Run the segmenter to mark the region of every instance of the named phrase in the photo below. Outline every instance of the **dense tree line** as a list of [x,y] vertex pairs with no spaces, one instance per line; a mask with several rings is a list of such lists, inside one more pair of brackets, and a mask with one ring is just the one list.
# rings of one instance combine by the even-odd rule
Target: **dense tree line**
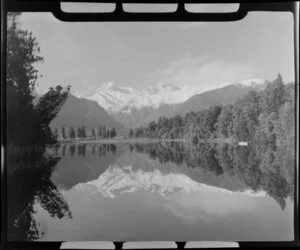
[[50,123],[57,114],[66,100],[70,87],[64,90],[61,86],[50,88],[48,92],[36,100],[33,95],[36,83],[38,79],[38,71],[34,68],[34,64],[42,62],[43,58],[39,55],[40,49],[35,37],[28,30],[22,30],[19,26],[17,19],[20,13],[8,13],[7,44],[7,71],[6,80],[7,102],[7,142],[16,146],[23,146],[35,144],[42,146],[49,145],[57,142],[49,126]]
[[195,144],[202,140],[209,140],[219,138],[227,139],[229,138],[236,141],[253,141],[254,139],[260,143],[265,144],[273,143],[273,144],[286,142],[293,143],[295,131],[294,122],[294,83],[284,84],[280,73],[273,82],[270,82],[264,90],[259,92],[251,91],[243,98],[238,100],[234,105],[220,106],[214,106],[208,109],[188,113],[183,116],[177,115],[170,118],[160,117],[157,122],[153,121],[146,126],[130,130],[129,137],[143,138],[170,138],[168,139],[181,138],[188,139]]
[[108,128],[105,126],[99,126],[97,130],[93,128],[89,131],[86,130],[85,126],[78,127],[75,132],[74,126],[70,126],[67,130],[68,131],[67,133],[64,127],[60,128],[60,133],[57,128],[53,128],[53,133],[56,138],[69,139],[81,138],[82,139],[86,138],[99,139],[113,138],[117,136],[116,129],[114,128]]

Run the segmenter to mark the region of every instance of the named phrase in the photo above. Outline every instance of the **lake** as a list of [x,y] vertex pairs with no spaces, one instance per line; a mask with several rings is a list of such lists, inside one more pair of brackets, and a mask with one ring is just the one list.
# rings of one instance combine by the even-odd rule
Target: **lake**
[[294,239],[294,163],[293,150],[287,149],[270,148],[263,152],[248,146],[234,146],[227,144],[201,144],[193,146],[178,142],[166,143],[130,144],[67,144],[48,150],[38,159],[31,158],[21,161],[16,160],[7,163],[16,166],[8,172],[8,232],[10,240],[67,241],[232,241],[290,241]]

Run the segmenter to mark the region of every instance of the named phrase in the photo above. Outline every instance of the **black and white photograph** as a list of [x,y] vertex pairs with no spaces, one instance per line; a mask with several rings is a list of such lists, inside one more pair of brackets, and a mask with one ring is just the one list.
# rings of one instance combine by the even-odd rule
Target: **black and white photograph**
[[[68,22],[60,20],[50,12],[12,12],[7,13],[5,86],[6,90],[6,175],[7,240],[15,242],[34,241],[50,242],[95,241],[127,242],[146,241],[269,242],[290,242],[295,240],[296,151],[297,98],[295,80],[294,15],[290,12],[249,12],[244,18],[235,21],[195,22],[176,21],[172,22]],[[227,11],[228,4],[217,4],[214,9],[207,5],[189,4],[187,9],[192,12]],[[63,5],[70,12],[83,7],[78,3]]]

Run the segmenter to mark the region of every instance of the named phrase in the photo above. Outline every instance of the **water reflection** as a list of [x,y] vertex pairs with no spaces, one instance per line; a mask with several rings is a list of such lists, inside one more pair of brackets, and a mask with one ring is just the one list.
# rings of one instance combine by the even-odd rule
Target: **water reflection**
[[262,151],[258,151],[250,147],[233,146],[229,144],[200,144],[189,148],[182,143],[167,143],[165,144],[149,144],[145,145],[137,144],[130,146],[130,150],[140,153],[147,153],[151,159],[158,159],[161,164],[170,161],[180,165],[184,162],[188,167],[195,168],[201,168],[211,172],[218,176],[226,173],[232,176],[238,176],[244,183],[246,187],[256,192],[260,190],[266,191],[268,195],[275,199],[283,210],[285,206],[285,199],[289,197],[293,200],[294,194],[294,183],[293,179],[294,171],[294,162],[293,149],[283,146],[278,149],[271,145]]
[[8,216],[8,239],[13,241],[36,240],[44,233],[40,230],[39,225],[35,220],[34,215],[36,212],[35,207],[37,204],[47,211],[51,217],[56,217],[60,219],[65,216],[72,219],[72,214],[67,203],[54,184],[49,180],[57,162],[61,159],[47,154],[42,150],[38,151],[29,149],[28,152],[22,152],[23,158],[16,158],[16,155],[20,154],[20,149],[14,149],[8,153],[8,174],[7,178]]
[[[235,240],[259,240],[272,239],[283,233],[271,230],[259,236],[254,233],[251,227],[241,234],[239,227],[247,223],[255,228],[254,221],[264,220],[271,222],[280,215],[267,196],[272,198],[282,212],[286,209],[288,198],[292,203],[294,195],[294,151],[286,146],[262,148],[233,146],[229,144],[201,144],[194,146],[174,142],[166,143],[132,144],[125,145],[105,144],[67,144],[32,155],[26,159],[11,157],[8,163],[11,167],[8,176],[9,240],[100,240],[120,240],[127,235],[120,232],[122,236],[111,237],[119,222],[128,225],[128,235],[137,235],[141,240],[154,240],[156,236],[162,238],[157,227],[163,228],[160,222],[181,229],[168,231],[161,240],[180,239],[200,240],[191,230],[201,230],[204,224],[215,233],[211,240],[232,240],[232,235],[237,235]],[[221,223],[230,225],[230,219],[221,216],[218,222],[212,220],[210,215],[225,214],[231,215],[236,224],[228,233],[215,226]],[[139,233],[140,229],[130,221],[138,218],[148,224],[144,235]],[[248,214],[249,206],[256,210],[258,206],[254,199],[262,197],[260,214],[254,215]],[[97,235],[75,233],[82,225],[88,231],[98,231]],[[153,239],[144,236],[152,232]],[[189,225],[182,224],[182,220],[189,221]],[[285,232],[290,232],[286,221]],[[272,218],[266,215],[267,211],[272,214]],[[171,217],[168,212],[180,220]],[[244,216],[240,217],[243,210]],[[194,221],[201,220],[198,224]],[[266,227],[266,222],[261,228]],[[150,221],[155,221],[155,225]]]

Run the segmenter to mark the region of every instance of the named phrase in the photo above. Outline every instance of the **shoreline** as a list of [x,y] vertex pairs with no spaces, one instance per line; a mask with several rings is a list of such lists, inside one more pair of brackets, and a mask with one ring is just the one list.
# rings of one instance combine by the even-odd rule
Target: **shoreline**
[[[152,139],[148,138],[115,138],[113,139],[75,139],[71,140],[69,139],[63,140],[59,140],[58,143],[62,145],[65,144],[132,144],[136,143],[140,144],[147,143],[158,143],[177,142],[181,142],[189,144],[193,143],[188,139],[176,138],[178,139],[160,139],[156,138]],[[223,144],[236,144],[240,143],[236,141],[231,138],[213,138],[215,139],[203,140],[199,140],[198,144],[199,143],[204,143]]]
[[141,139],[143,138],[137,139],[125,139],[122,138],[118,139],[85,139],[75,140],[63,140],[57,141],[61,144],[117,144],[136,143],[148,143],[169,142],[189,142],[185,139],[151,139],[147,138]]

